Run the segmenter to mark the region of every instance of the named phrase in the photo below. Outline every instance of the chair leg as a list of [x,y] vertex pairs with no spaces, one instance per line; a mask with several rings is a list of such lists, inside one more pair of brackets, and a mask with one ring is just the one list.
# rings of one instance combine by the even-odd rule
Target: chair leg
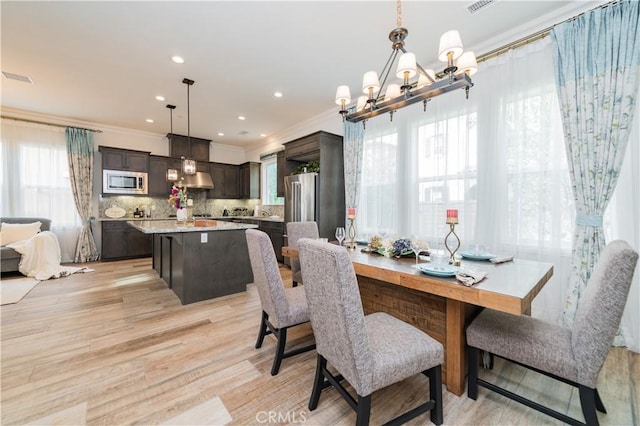
[[257,349],[261,347],[263,343],[267,330],[267,325],[268,315],[266,312],[262,311],[262,317],[258,336],[255,347]]
[[315,377],[312,392],[308,406],[309,410],[312,411],[316,409],[318,405],[320,397],[321,392],[324,387],[324,379],[323,370],[326,366],[327,361],[324,357],[318,354],[317,357],[317,363]]
[[430,392],[430,399],[434,401],[434,406],[431,410],[430,416],[431,422],[437,425],[441,425],[443,422],[443,411],[442,388],[441,365],[434,366],[428,372]]
[[601,412],[606,414],[607,412],[605,407],[601,399],[598,391],[596,387],[595,391],[595,395],[596,399],[595,403],[596,405],[596,409]]
[[368,426],[369,424],[371,404],[371,394],[363,397],[358,394],[357,411],[356,426]]
[[586,425],[591,426],[595,426],[599,425],[599,424],[596,412],[596,400],[598,399],[596,390],[579,384],[579,393],[582,410],[585,420]]
[[478,374],[479,352],[479,348],[469,347],[468,376],[468,381],[467,394],[470,399],[476,400],[478,393]]
[[284,327],[277,330],[276,334],[277,340],[277,348],[276,353],[272,367],[271,371],[271,375],[274,376],[278,374],[281,363],[284,356],[285,345],[286,343],[287,329]]

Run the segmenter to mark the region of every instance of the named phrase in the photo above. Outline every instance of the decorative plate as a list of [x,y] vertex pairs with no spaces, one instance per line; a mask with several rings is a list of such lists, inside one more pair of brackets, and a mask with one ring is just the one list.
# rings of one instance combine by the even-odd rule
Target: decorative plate
[[110,218],[120,218],[125,216],[126,212],[125,210],[119,207],[111,207],[105,210],[105,215]]
[[495,257],[495,255],[490,253],[479,253],[462,251],[460,254],[463,258],[466,258],[472,260],[487,260],[491,259]]
[[459,268],[453,266],[447,265],[437,265],[439,266],[421,264],[416,267],[422,272],[431,275],[441,277],[451,277],[455,275],[455,274],[459,272]]

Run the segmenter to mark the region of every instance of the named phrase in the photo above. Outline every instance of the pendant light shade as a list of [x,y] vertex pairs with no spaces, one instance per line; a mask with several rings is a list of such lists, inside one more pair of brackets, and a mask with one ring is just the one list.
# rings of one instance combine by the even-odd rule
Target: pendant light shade
[[448,54],[451,53],[453,60],[457,59],[463,52],[463,46],[461,38],[459,32],[456,30],[451,30],[446,32],[441,36],[439,46],[439,52],[438,59],[442,62],[448,62]]
[[340,105],[347,104],[351,102],[351,98],[349,86],[343,85],[338,87],[336,94],[335,100],[336,104]]
[[364,94],[368,94],[372,93],[374,94],[378,92],[380,88],[380,85],[377,73],[374,71],[369,71],[364,74],[363,79],[362,90]]
[[411,78],[415,77],[417,73],[416,59],[415,54],[408,52],[400,56],[396,72],[396,76],[401,79],[405,78],[405,72],[408,73],[406,77]]
[[470,51],[466,51],[459,57],[456,63],[457,69],[458,67],[458,72],[463,72],[470,76],[474,75],[478,69],[477,61],[474,52]]
[[190,86],[194,84],[194,81],[186,78],[183,78],[183,83],[187,85],[187,137],[188,153],[188,157],[183,157],[183,172],[188,175],[194,175],[196,172],[196,164],[195,160],[191,159],[191,151],[190,128]]
[[[171,181],[175,182],[179,180],[178,170],[176,169],[167,169],[166,177],[167,181]],[[172,135],[173,131],[172,118],[173,110],[177,107],[174,105],[168,104],[167,103],[166,108],[170,110],[170,132]]]

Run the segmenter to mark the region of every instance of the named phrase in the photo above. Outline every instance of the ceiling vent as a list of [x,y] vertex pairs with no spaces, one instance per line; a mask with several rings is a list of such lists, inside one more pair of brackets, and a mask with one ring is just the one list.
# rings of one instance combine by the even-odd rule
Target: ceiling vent
[[475,14],[480,12],[488,7],[492,4],[497,0],[480,0],[468,6],[467,9],[468,10],[470,14]]
[[32,79],[30,77],[2,71],[2,75],[7,79],[10,79],[30,84],[34,84]]
[[238,133],[239,136],[244,136],[248,134],[248,131],[244,130],[243,130],[239,132]]

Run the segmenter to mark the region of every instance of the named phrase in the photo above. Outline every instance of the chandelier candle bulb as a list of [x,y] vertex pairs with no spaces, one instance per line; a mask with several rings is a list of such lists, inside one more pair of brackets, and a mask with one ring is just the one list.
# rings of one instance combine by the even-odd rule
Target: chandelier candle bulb
[[356,209],[354,208],[348,208],[348,212],[347,215],[348,219],[355,219],[356,217]]
[[446,223],[449,224],[458,224],[458,210],[456,209],[448,209],[446,212]]

